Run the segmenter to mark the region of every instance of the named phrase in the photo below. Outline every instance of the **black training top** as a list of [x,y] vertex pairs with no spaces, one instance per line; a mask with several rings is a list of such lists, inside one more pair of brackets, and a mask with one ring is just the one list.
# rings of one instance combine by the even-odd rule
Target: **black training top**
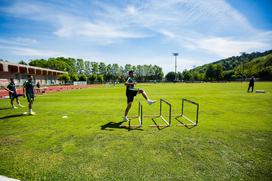
[[14,92],[9,94],[16,94],[16,88],[15,83],[11,82],[10,82],[7,87],[10,91],[12,91]]
[[255,80],[254,78],[251,78],[249,83],[252,85],[254,84]]

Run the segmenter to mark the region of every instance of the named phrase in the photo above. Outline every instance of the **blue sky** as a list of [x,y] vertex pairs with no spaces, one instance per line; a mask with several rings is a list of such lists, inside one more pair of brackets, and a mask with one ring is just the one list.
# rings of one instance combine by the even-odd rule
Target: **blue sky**
[[174,61],[173,52],[178,52],[178,70],[180,71],[231,56],[236,56],[243,52],[263,51],[272,49],[272,13],[269,13],[272,7],[272,0],[266,0],[162,0],[57,0],[0,0],[0,58],[14,62],[39,58],[46,58],[59,56],[79,58],[92,61],[102,61],[106,63],[116,63],[120,65],[131,64],[155,64],[163,67],[164,72],[174,70]]

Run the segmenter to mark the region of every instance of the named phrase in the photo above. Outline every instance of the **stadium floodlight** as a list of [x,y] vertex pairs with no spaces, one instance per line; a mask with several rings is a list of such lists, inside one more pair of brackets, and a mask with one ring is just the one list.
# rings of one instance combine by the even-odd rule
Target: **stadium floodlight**
[[244,80],[244,61],[245,59],[244,58],[246,54],[245,52],[240,52],[241,56],[241,66],[240,64],[241,69],[242,81]]
[[179,53],[173,53],[173,55],[175,58],[175,81],[177,81],[177,55],[178,57]]

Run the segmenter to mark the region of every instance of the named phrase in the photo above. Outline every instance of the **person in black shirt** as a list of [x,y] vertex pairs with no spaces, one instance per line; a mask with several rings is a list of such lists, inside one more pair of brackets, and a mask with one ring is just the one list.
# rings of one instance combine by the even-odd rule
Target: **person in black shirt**
[[255,79],[254,76],[252,76],[249,82],[248,91],[247,89],[248,93],[251,87],[251,92],[253,92],[254,88]]
[[13,78],[10,78],[10,82],[6,88],[3,88],[9,92],[9,96],[11,101],[10,104],[11,102],[11,107],[14,109],[18,107],[14,106],[14,99],[16,99],[16,101],[19,107],[24,107],[24,106],[20,104],[19,97],[19,95],[17,93],[16,86]]
[[127,117],[128,113],[130,109],[135,96],[138,94],[142,94],[142,95],[145,99],[149,105],[151,105],[155,103],[157,101],[151,100],[149,99],[145,91],[141,89],[137,88],[136,88],[133,86],[137,83],[136,82],[134,79],[133,71],[129,71],[129,75],[127,80],[125,84],[126,86],[127,105],[127,107],[125,111],[125,114],[123,118],[124,121],[129,121],[129,119]]

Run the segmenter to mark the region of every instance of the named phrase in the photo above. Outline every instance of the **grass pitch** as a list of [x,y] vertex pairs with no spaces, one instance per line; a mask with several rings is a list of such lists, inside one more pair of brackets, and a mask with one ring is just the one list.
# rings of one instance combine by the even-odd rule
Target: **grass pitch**
[[[139,84],[138,87],[144,88],[151,99],[158,100],[162,97],[172,103],[174,116],[181,113],[181,97],[183,97],[200,103],[199,126],[189,129],[182,127],[177,127],[178,122],[173,118],[172,126],[161,130],[148,126],[155,123],[149,118],[144,118],[142,129],[129,131],[119,127],[126,106],[125,87],[120,85],[115,87],[105,86],[94,88],[53,93],[35,98],[33,109],[38,115],[33,116],[22,115],[28,108],[9,109],[9,100],[0,100],[0,174],[23,180],[270,180],[272,176],[272,108],[272,83],[256,83],[255,88],[268,91],[264,94],[246,93],[248,83],[204,83],[202,84]],[[139,94],[133,105],[130,115],[137,115],[137,101],[141,99],[144,115],[159,115],[159,103],[149,106]],[[186,105],[185,113],[190,117],[194,116],[194,106]],[[27,105],[26,99],[21,98],[22,104]],[[163,113],[167,116],[167,109],[165,105]],[[159,125],[161,120],[155,120]]]

